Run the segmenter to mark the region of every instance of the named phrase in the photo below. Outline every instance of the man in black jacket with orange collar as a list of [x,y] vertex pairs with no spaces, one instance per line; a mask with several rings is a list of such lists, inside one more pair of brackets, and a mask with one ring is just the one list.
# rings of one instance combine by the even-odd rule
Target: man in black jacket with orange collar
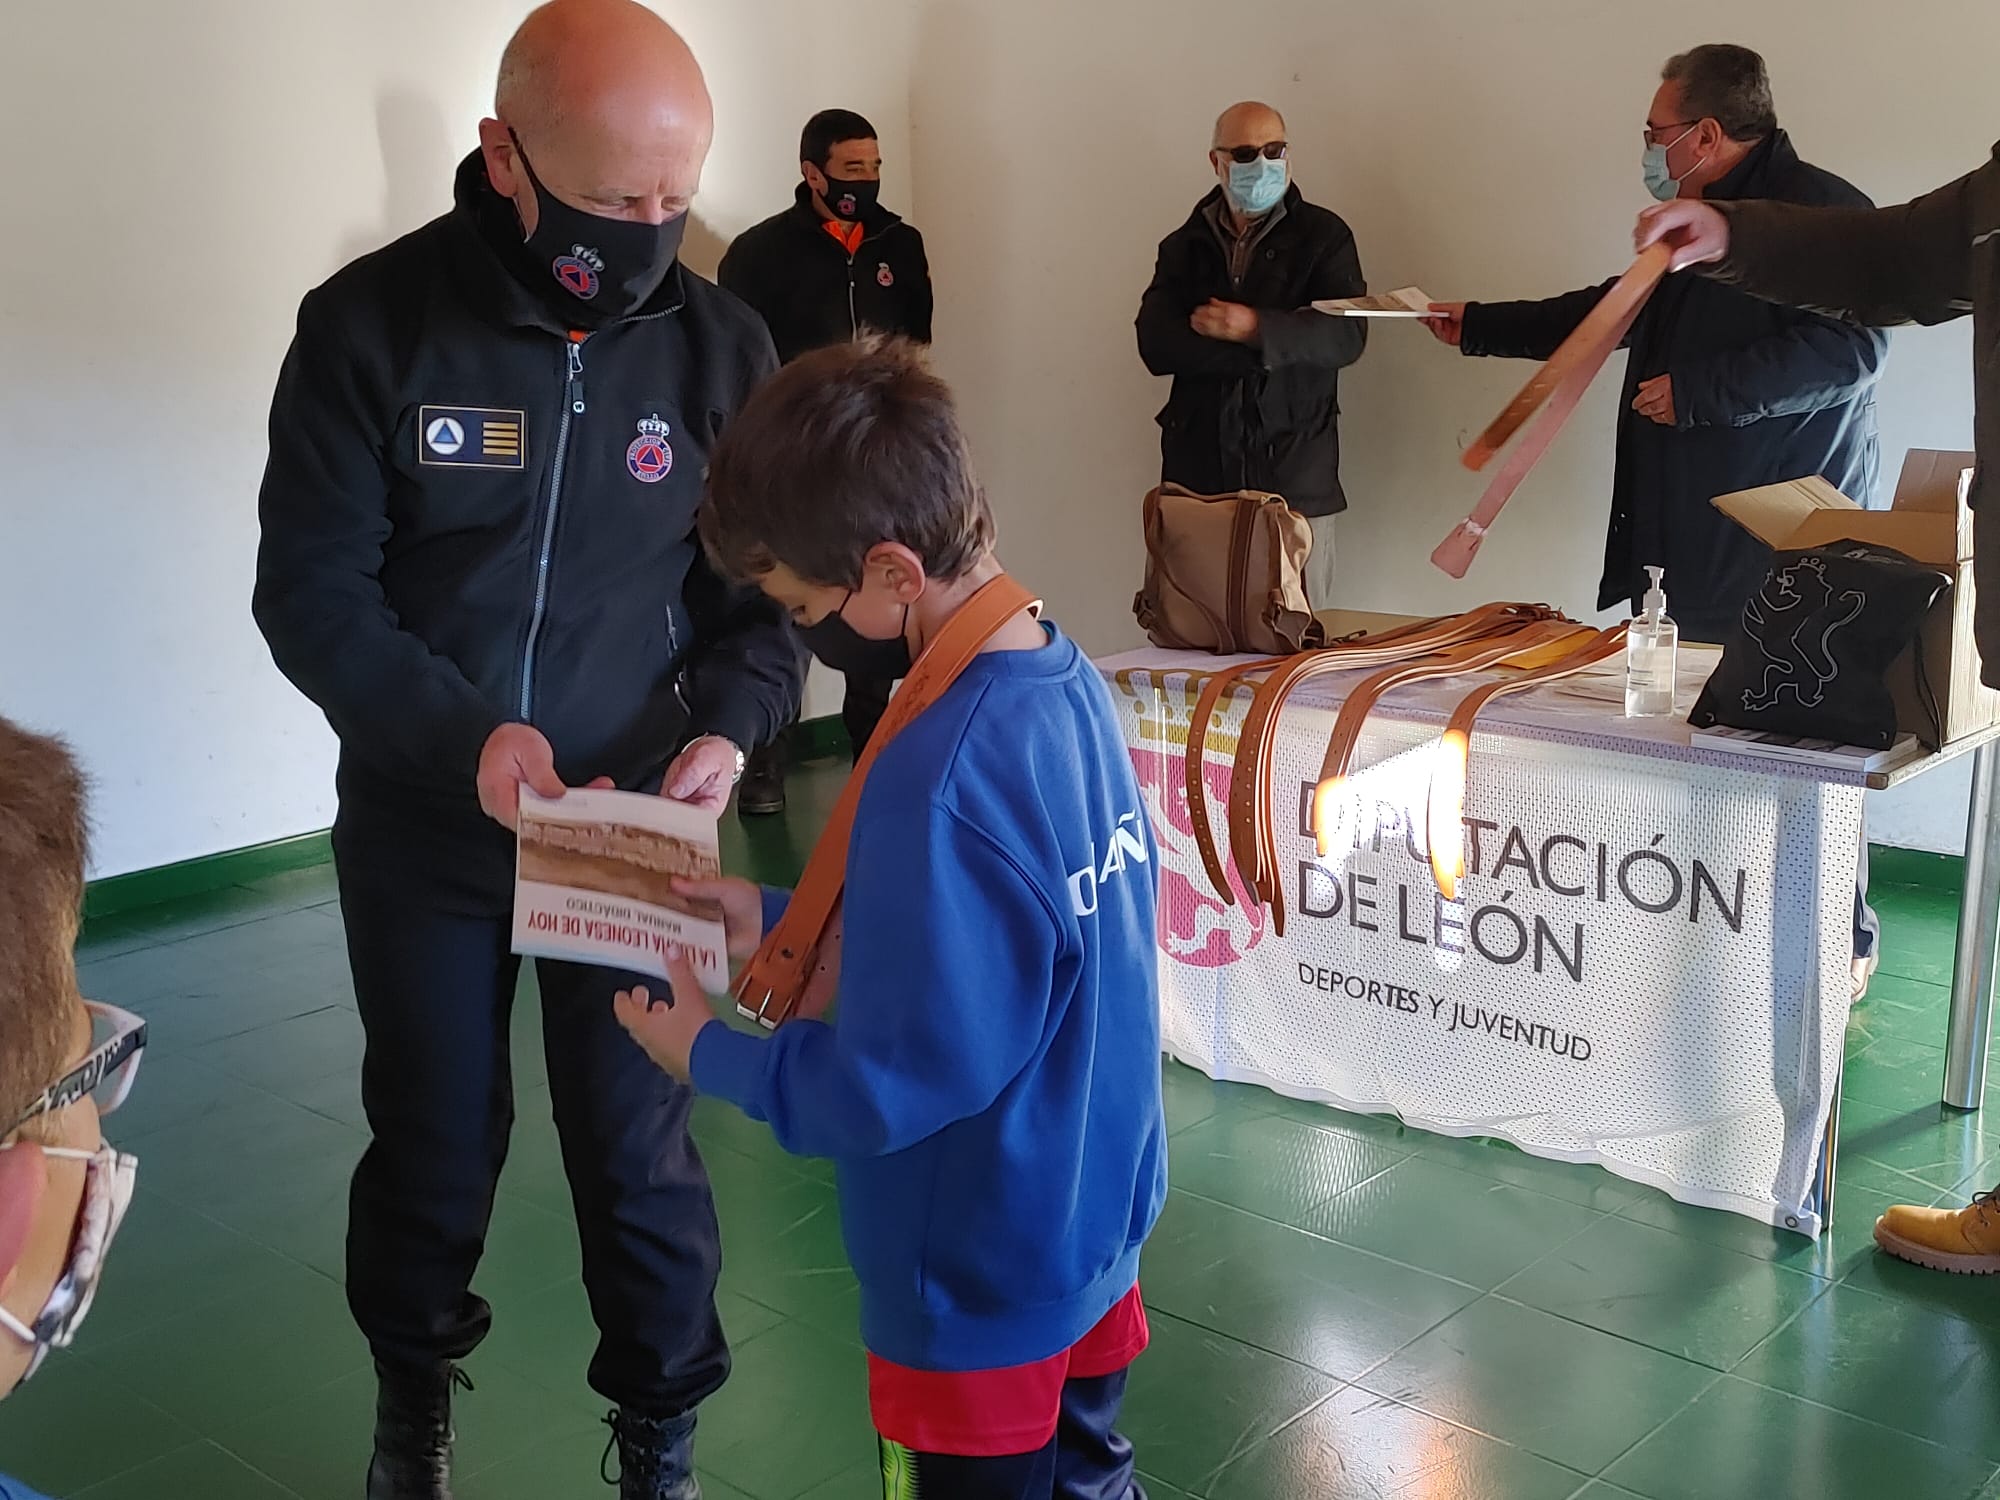
[[[858,338],[865,332],[899,334],[927,344],[931,339],[933,292],[921,233],[879,203],[882,157],[875,129],[861,114],[833,108],[814,115],[803,129],[800,147],[801,177],[792,206],[739,234],[719,264],[718,281],[761,314],[784,363],[817,348]],[[852,754],[858,757],[886,709],[894,680],[847,674],[842,714]],[[738,794],[739,811],[751,815],[778,813],[784,806],[782,751],[775,744],[753,756]]]
[[1220,182],[1160,245],[1156,269],[1137,316],[1138,349],[1150,373],[1174,378],[1170,398],[1160,414],[1163,480],[1203,493],[1255,489],[1278,494],[1311,522],[1314,542],[1305,582],[1316,608],[1333,604],[1333,518],[1348,507],[1339,476],[1338,371],[1360,358],[1365,342],[1365,320],[1325,316],[1309,308],[1313,300],[1356,297],[1366,291],[1353,234],[1340,216],[1306,201],[1290,177],[1290,157],[1283,118],[1266,104],[1235,105],[1217,120],[1208,160]]

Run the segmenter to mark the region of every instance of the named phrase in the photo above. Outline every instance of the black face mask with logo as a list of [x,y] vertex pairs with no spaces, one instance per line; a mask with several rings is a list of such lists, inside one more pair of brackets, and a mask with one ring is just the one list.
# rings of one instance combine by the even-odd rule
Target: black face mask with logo
[[845,180],[827,175],[824,198],[828,208],[838,220],[848,223],[858,222],[879,201],[880,183],[876,180]]
[[516,135],[513,146],[537,197],[538,223],[525,242],[526,258],[554,289],[572,299],[584,322],[607,322],[637,313],[659,289],[676,264],[686,228],[686,212],[657,225],[605,217],[571,207],[545,188]]

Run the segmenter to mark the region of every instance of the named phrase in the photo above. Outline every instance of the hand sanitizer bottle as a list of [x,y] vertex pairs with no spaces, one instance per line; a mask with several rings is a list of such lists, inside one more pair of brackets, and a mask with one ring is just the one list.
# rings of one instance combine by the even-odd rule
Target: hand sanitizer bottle
[[1662,585],[1663,568],[1647,566],[1651,586],[1644,597],[1644,613],[1630,623],[1626,649],[1625,713],[1627,717],[1665,717],[1674,714],[1677,659],[1678,627],[1666,614],[1666,599]]

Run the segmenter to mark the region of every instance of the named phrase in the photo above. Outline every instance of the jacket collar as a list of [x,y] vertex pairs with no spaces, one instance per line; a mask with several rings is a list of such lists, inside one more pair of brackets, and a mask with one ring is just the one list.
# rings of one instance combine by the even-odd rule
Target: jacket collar
[[[515,207],[491,186],[480,151],[475,150],[459,165],[454,184],[455,207],[448,218],[456,233],[458,259],[475,306],[505,325],[541,329],[565,336],[577,326],[574,303],[527,253]],[[677,262],[644,307],[629,316],[599,325],[593,333],[679,311],[686,301],[683,267]]]
[[1800,159],[1784,129],[1776,129],[1762,140],[1729,172],[1706,190],[1704,199],[1724,201],[1765,197],[1775,180],[1797,166]]
[[[1194,207],[1184,227],[1193,230],[1200,231],[1219,222],[1218,216],[1226,211],[1223,189],[1218,182]],[[1291,218],[1305,202],[1303,195],[1296,182],[1291,182],[1277,207],[1271,213],[1278,219]]]
[[[794,205],[789,212],[802,225],[810,229],[816,238],[833,241],[818,227],[824,220],[812,201],[813,194],[808,184],[802,181],[795,188]],[[863,226],[863,242],[874,239],[903,222],[900,216],[881,206],[879,202],[870,206],[859,221]]]

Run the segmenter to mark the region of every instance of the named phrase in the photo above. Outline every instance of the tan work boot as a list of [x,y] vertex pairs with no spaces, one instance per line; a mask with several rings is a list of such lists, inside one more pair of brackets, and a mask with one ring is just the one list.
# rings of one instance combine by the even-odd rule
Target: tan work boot
[[1930,1269],[1959,1274],[1982,1275],[2000,1273],[2000,1188],[1977,1194],[1968,1206],[1959,1210],[1895,1205],[1878,1219],[1873,1234],[1878,1245],[1891,1255]]
[[1879,954],[1872,954],[1866,957],[1855,957],[1851,962],[1852,1000],[1857,1003],[1865,996],[1879,964]]

